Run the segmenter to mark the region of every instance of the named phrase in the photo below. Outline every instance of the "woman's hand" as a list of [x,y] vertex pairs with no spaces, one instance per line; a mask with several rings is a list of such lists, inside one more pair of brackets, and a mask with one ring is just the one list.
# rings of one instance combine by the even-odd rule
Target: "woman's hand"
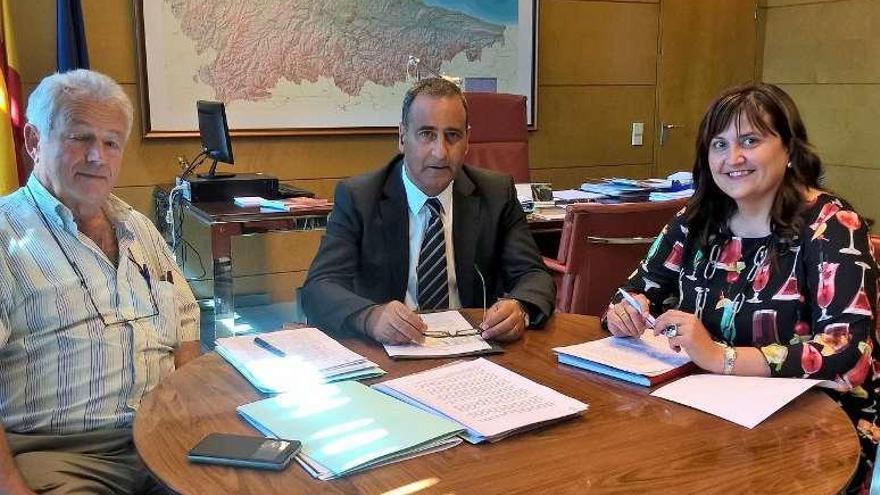
[[702,322],[693,314],[677,310],[669,310],[657,318],[654,329],[654,335],[664,334],[665,329],[675,327],[674,336],[669,337],[669,346],[677,352],[684,349],[695,363],[702,369],[715,373],[721,373],[723,366],[724,352],[721,346],[715,344]]
[[641,307],[641,312],[623,300],[615,304],[609,305],[606,315],[606,319],[609,330],[614,336],[639,338],[647,327],[645,318],[649,313],[650,302],[643,294],[631,294],[634,299],[638,301]]

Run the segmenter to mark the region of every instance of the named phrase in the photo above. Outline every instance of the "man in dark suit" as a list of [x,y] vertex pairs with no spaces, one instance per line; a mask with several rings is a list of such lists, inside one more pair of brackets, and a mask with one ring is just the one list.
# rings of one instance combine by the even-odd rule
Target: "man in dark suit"
[[404,97],[398,145],[401,153],[383,168],[339,183],[335,193],[335,205],[320,247],[303,288],[303,304],[310,323],[328,330],[347,330],[365,333],[380,342],[392,344],[423,341],[424,324],[414,310],[484,306],[484,279],[488,309],[480,327],[484,338],[504,341],[517,340],[528,326],[539,326],[552,314],[556,288],[538,253],[509,176],[462,164],[468,148],[467,104],[458,86],[439,77],[418,82]]

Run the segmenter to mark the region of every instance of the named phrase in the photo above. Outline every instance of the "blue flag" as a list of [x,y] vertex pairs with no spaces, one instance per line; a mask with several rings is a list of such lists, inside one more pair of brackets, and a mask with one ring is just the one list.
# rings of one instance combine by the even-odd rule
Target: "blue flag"
[[64,72],[79,68],[89,68],[88,56],[82,12],[80,0],[56,0],[57,27],[56,32],[56,48],[57,52],[56,63],[58,72]]

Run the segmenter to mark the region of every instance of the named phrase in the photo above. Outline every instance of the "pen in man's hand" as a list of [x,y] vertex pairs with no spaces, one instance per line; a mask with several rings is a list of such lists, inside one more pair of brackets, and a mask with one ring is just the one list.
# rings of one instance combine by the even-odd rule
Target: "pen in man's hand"
[[256,337],[253,342],[256,345],[279,357],[285,357],[286,355],[285,351],[284,351],[265,340],[260,337]]
[[[619,287],[618,291],[621,295],[624,301],[629,305],[641,313],[642,311],[641,304],[627,292],[620,288]],[[655,318],[648,313],[645,317],[645,321],[649,327],[653,328],[655,324]]]

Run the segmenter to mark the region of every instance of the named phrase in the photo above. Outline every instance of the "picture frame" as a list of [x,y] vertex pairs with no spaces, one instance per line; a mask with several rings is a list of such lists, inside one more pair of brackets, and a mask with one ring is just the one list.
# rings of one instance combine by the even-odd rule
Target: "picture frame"
[[536,122],[537,0],[504,0],[486,3],[452,0],[408,3],[413,12],[369,12],[383,4],[366,2],[302,2],[279,0],[265,4],[244,1],[229,9],[212,2],[193,0],[172,3],[164,0],[133,0],[142,122],[144,138],[190,137],[197,134],[195,102],[200,99],[225,102],[232,136],[352,134],[396,134],[403,93],[418,78],[434,75],[458,77],[464,91],[494,91],[526,95],[529,128]]

